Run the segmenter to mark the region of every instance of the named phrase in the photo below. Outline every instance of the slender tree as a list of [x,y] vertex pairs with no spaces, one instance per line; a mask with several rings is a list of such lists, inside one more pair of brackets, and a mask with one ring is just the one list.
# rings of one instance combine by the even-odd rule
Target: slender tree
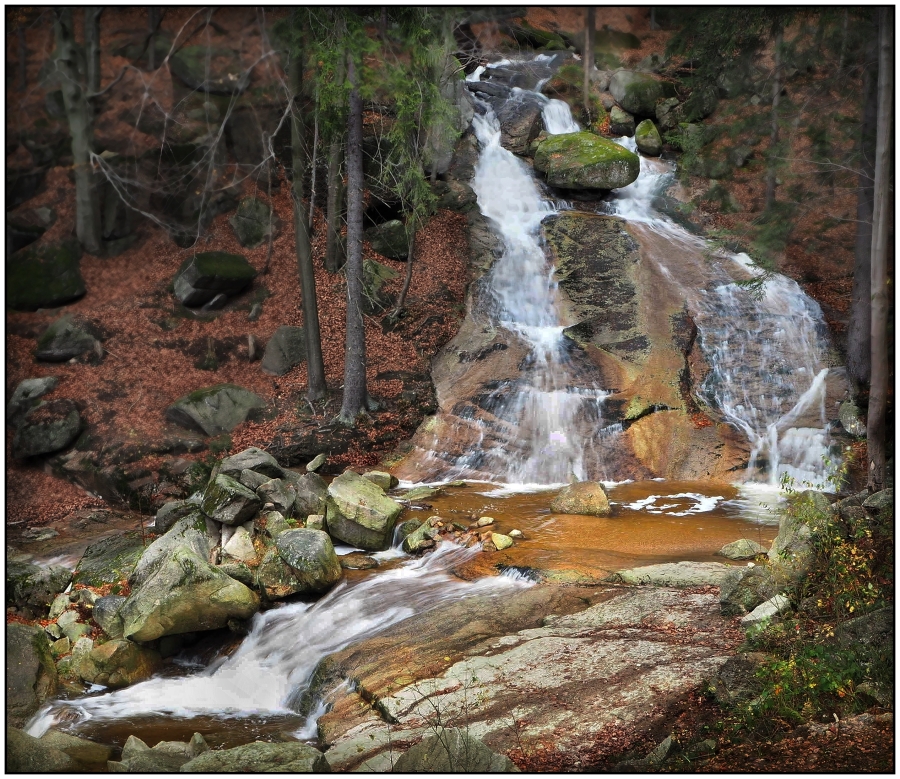
[[866,47],[865,61],[863,66],[862,109],[862,124],[857,146],[859,163],[854,273],[850,313],[847,331],[847,370],[858,394],[869,382],[871,371],[871,267],[878,96],[877,44],[878,35],[877,28],[871,36],[871,45]]
[[344,184],[342,171],[344,146],[340,138],[334,138],[329,145],[326,215],[327,225],[325,258],[324,262],[326,270],[331,273],[337,273],[343,262],[341,241],[343,200],[344,196]]
[[887,256],[888,246],[888,225],[890,218],[891,154],[893,145],[891,136],[893,85],[893,8],[881,8],[879,12],[879,50],[878,95],[871,272],[872,309],[871,316],[871,349],[872,357],[870,391],[867,424],[867,448],[869,463],[868,486],[873,492],[883,488],[886,474],[886,419],[889,376],[887,329],[889,310]]
[[595,10],[594,6],[588,6],[585,10],[585,41],[583,55],[583,107],[584,113],[589,122],[591,121],[590,86],[590,78],[594,65]]
[[85,82],[83,51],[75,40],[72,8],[62,7],[55,10],[56,63],[60,75],[61,89],[72,141],[73,166],[76,189],[76,234],[84,249],[93,255],[101,254],[103,249],[97,178],[94,173],[91,157],[93,150],[93,112]]
[[291,126],[293,177],[292,186],[295,235],[295,247],[302,303],[307,350],[308,388],[307,397],[312,403],[322,398],[327,394],[317,304],[317,298],[308,219],[304,203],[304,179],[307,168],[307,151],[305,141],[305,124],[303,118],[303,59],[299,52],[295,52],[289,64],[290,84],[292,96]]
[[100,7],[86,7],[84,15],[84,26],[86,61],[87,70],[86,79],[87,90],[92,93],[99,92],[101,80],[100,63],[100,46],[99,21],[104,9]]
[[367,409],[366,364],[365,330],[361,305],[363,293],[362,235],[363,229],[363,157],[362,142],[363,138],[362,103],[353,55],[349,54],[347,58],[347,73],[349,92],[346,154],[348,183],[347,188],[347,261],[345,267],[347,295],[344,396],[338,420],[345,425],[353,425],[357,417]]

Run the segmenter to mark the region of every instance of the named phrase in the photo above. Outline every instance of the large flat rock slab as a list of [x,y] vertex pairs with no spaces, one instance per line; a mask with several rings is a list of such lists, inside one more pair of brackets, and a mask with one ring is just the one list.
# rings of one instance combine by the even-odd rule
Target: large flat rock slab
[[[560,593],[568,588],[537,587],[508,599],[514,613],[520,600],[534,608],[531,619],[543,624],[503,634],[491,630],[490,621],[479,619],[478,607],[464,630],[456,626],[454,617],[440,610],[408,620],[397,627],[407,643],[393,647],[391,635],[377,637],[331,658],[331,667],[359,684],[355,691],[338,693],[332,712],[320,718],[320,732],[330,747],[325,753],[332,770],[390,770],[402,750],[430,735],[437,724],[464,728],[500,755],[540,749],[565,771],[591,767],[582,761],[610,735],[645,730],[664,718],[668,709],[707,679],[714,676],[732,653],[734,644],[714,594],[673,588],[595,588],[587,600],[595,602],[584,610],[557,617],[548,612],[555,606],[567,607]],[[434,655],[429,638],[432,624],[444,627],[443,657]],[[542,590],[555,591],[540,607]],[[499,613],[507,604],[495,604]]]

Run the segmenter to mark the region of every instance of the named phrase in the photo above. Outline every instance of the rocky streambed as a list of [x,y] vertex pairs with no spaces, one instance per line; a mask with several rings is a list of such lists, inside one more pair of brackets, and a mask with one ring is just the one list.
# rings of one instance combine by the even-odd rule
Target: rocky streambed
[[[116,771],[172,770],[211,751],[203,770],[262,770],[265,765],[291,766],[295,770],[390,770],[412,746],[454,728],[485,750],[485,765],[571,771],[614,763],[649,738],[660,737],[691,694],[711,682],[728,687],[744,626],[792,607],[778,592],[810,560],[809,530],[794,524],[770,525],[734,547],[722,544],[750,534],[751,522],[696,511],[699,506],[740,502],[728,489],[718,500],[651,483],[660,494],[635,499],[637,487],[564,491],[550,506],[552,493],[535,493],[510,503],[478,485],[398,489],[387,474],[346,472],[329,484],[314,473],[287,471],[253,448],[220,462],[202,493],[159,510],[152,531],[95,522],[107,536],[89,546],[72,570],[8,549],[8,588],[14,603],[7,629],[7,714],[14,731],[9,761],[23,770],[89,770],[98,764],[98,744]],[[536,552],[557,531],[559,548],[575,549],[586,522],[615,541],[614,523],[634,526],[637,539],[694,526],[694,559],[683,563],[663,545],[642,552],[632,548],[593,567]],[[566,493],[593,495],[594,504],[576,503],[578,514],[566,514]],[[841,506],[878,516],[880,504],[866,497],[866,506]],[[644,536],[637,517],[661,523]],[[54,539],[32,540],[36,550]]]

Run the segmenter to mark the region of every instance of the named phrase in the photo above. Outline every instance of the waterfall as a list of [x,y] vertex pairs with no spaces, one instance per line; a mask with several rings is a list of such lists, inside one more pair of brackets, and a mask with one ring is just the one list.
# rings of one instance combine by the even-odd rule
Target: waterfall
[[442,604],[476,595],[500,596],[532,584],[518,575],[487,577],[470,583],[453,577],[451,570],[479,552],[478,548],[466,549],[444,542],[427,556],[410,560],[398,567],[351,584],[341,583],[314,604],[292,603],[255,615],[251,632],[232,656],[221,658],[196,674],[176,678],[156,677],[121,690],[90,697],[53,703],[35,715],[25,729],[38,738],[58,721],[113,720],[152,714],[183,718],[202,716],[248,717],[290,713],[306,691],[315,668],[324,657],[396,624],[414,614],[422,614]]
[[[641,241],[644,252],[674,284],[679,284],[694,316],[710,370],[697,395],[746,436],[752,447],[746,480],[777,487],[785,476],[804,486],[825,487],[831,471],[824,465],[829,456],[830,442],[825,402],[829,372],[827,335],[820,307],[791,279],[772,273],[758,292],[737,281],[760,275],[746,254],[719,253],[711,264],[707,244],[653,209],[654,200],[672,179],[672,170],[663,162],[642,157],[640,177],[632,184],[614,193],[613,212],[660,240]],[[617,141],[633,151],[637,149],[633,138],[622,138]],[[673,274],[668,266],[677,256],[680,274]],[[691,280],[683,281],[685,266],[690,266]]]

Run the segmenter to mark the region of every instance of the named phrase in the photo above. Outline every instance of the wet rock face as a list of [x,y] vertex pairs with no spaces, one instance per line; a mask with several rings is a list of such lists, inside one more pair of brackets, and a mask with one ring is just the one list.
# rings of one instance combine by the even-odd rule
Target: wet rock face
[[[716,595],[688,593],[669,588],[642,588],[591,593],[591,607],[565,616],[544,616],[566,610],[557,588],[545,586],[507,597],[500,620],[491,621],[489,605],[466,602],[466,608],[450,607],[412,618],[401,627],[330,657],[323,674],[352,675],[359,683],[359,692],[343,694],[319,722],[332,770],[388,770],[390,744],[384,732],[390,720],[393,742],[431,737],[429,715],[439,709],[444,721],[465,720],[468,733],[482,741],[490,750],[503,754],[517,747],[517,739],[550,739],[565,770],[574,770],[580,753],[612,725],[652,727],[687,692],[719,671],[731,654],[731,642],[725,635],[727,621],[719,615]],[[384,720],[372,712],[359,714],[360,695],[377,698]],[[516,712],[520,729],[516,734],[510,726],[510,712]],[[404,667],[392,667],[391,658],[398,658]],[[558,700],[567,701],[566,711],[559,710]],[[678,634],[678,642],[669,641],[670,634]]]

